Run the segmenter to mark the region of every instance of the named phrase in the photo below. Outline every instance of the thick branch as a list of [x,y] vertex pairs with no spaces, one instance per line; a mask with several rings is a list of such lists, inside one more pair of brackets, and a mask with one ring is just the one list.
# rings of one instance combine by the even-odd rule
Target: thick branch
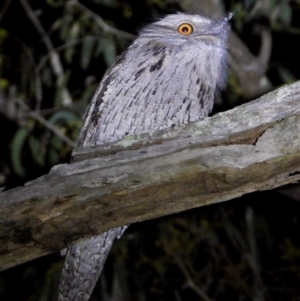
[[53,168],[50,173],[24,186],[0,194],[0,268],[5,269],[49,253],[57,251],[77,241],[105,231],[113,227],[145,220],[201,206],[231,199],[253,191],[270,189],[300,180],[300,105],[300,81],[275,91],[255,101],[196,123],[178,128],[138,137],[131,137],[113,144],[75,150],[72,164],[59,165]]

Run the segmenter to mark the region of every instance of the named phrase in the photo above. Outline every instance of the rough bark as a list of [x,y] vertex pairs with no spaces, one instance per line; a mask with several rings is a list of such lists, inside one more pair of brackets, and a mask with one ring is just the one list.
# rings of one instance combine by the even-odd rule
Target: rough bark
[[300,177],[300,105],[300,81],[268,94],[255,101],[193,124],[148,135],[128,138],[118,142],[96,147],[74,150],[72,163],[55,166],[50,173],[25,185],[0,194],[0,269],[2,270],[59,250],[75,242],[102,232],[114,227],[154,218],[234,198],[253,191],[270,189],[298,181]]

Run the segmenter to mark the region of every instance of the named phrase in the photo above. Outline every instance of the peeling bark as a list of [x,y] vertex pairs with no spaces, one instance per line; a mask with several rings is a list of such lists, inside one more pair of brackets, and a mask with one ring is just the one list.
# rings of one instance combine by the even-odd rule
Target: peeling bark
[[271,189],[298,181],[300,177],[300,81],[270,93],[257,100],[204,120],[175,129],[166,130],[152,134],[126,138],[118,142],[95,147],[74,150],[72,163],[55,166],[49,174],[28,183],[24,186],[0,193],[0,269],[2,270],[50,253],[58,251],[71,244],[100,233],[114,227],[141,221],[231,199],[253,191]]

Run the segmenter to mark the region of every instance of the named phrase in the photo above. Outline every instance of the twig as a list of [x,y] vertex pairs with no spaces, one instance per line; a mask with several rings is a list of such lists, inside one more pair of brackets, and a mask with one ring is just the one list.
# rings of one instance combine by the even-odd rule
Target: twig
[[0,12],[0,22],[1,22],[6,12],[12,1],[13,0],[7,0],[3,5]]
[[40,109],[42,100],[42,82],[40,77],[39,70],[37,67],[35,60],[30,49],[29,48],[23,41],[19,40],[19,41],[22,46],[25,53],[29,59],[29,60],[33,66],[34,72],[34,88],[35,86],[34,92],[36,100],[36,104],[35,109],[37,111]]
[[104,31],[115,35],[124,38],[129,39],[131,40],[135,38],[135,35],[131,34],[121,30],[115,28],[110,26],[104,22],[104,20],[97,14],[92,11],[82,4],[75,0],[70,0],[67,4],[75,6],[80,9],[87,14],[91,16]]
[[55,126],[50,123],[44,118],[36,111],[30,111],[30,108],[23,102],[17,98],[13,99],[18,103],[25,113],[28,116],[35,120],[41,124],[46,128],[52,132],[60,139],[72,148],[74,148],[76,147],[76,143],[71,140],[66,136]]
[[182,299],[178,291],[179,290],[175,290],[174,295],[176,301],[182,301]]
[[62,133],[61,132],[58,128],[50,123],[35,111],[31,111],[28,115],[29,116],[40,123],[41,124],[46,128],[52,132],[60,139],[72,148],[74,148],[76,147],[76,143],[75,143]]
[[[72,148],[76,148],[76,143],[75,143],[67,137],[54,125],[50,123],[43,117],[41,115],[39,111],[33,111],[22,101],[15,96],[15,91],[12,86],[10,93],[11,95],[7,101],[4,95],[0,92],[0,111],[8,117],[6,118],[20,120],[20,115],[27,116],[35,120],[41,124],[46,128],[52,132],[60,139]],[[16,112],[16,106],[13,104],[18,104],[20,110]]]
[[266,73],[269,63],[271,55],[272,47],[272,37],[271,33],[269,29],[264,27],[261,27],[261,45],[259,53],[257,57],[257,63],[260,67],[258,71],[258,74],[262,75]]
[[249,243],[250,247],[250,252],[249,256],[247,256],[249,263],[254,275],[254,283],[253,294],[254,300],[263,301],[265,300],[264,295],[264,287],[263,282],[260,275],[257,256],[257,249],[253,219],[253,210],[250,206],[246,210],[245,218],[248,232]]
[[186,283],[185,283],[184,287],[187,287],[191,289],[196,293],[205,301],[212,301],[212,299],[207,295],[205,291],[195,284],[195,283],[186,265],[177,254],[171,244],[164,240],[163,239],[163,243],[165,248],[171,255],[174,259],[176,263],[184,275],[186,279]]
[[[60,52],[65,50],[68,49],[68,48],[84,42],[84,41],[88,39],[99,40],[100,38],[96,36],[89,36],[79,39],[77,39],[73,41],[66,43],[63,44],[55,48],[56,53],[57,52]],[[48,53],[41,59],[37,67],[38,70],[41,70],[45,64],[51,57],[49,53]]]
[[[226,231],[227,235],[231,242],[232,246],[234,246],[237,252],[240,253],[242,258],[246,257],[247,263],[249,263],[249,256],[244,256],[244,254],[248,255],[247,250],[248,252],[248,245],[245,236],[238,227],[237,228],[229,218],[226,212],[223,207],[219,207],[219,211],[222,217],[222,221],[223,229]],[[241,278],[241,275],[230,257],[227,252],[225,252],[223,248],[218,248],[218,258],[222,258],[230,268],[230,274],[235,277],[234,281],[241,292],[245,293],[244,294],[252,297],[255,293],[257,292],[253,293],[253,288],[246,282]],[[256,299],[259,301],[260,299]]]
[[212,300],[200,287],[196,285],[189,272],[185,265],[178,255],[173,252],[173,254],[172,254],[178,266],[184,275],[186,279],[186,283],[185,286],[190,288],[191,289],[196,293],[205,301],[212,301]]
[[[57,78],[57,85],[59,88],[64,79],[64,72],[58,53],[56,52],[51,40],[47,34],[46,33],[42,25],[27,1],[28,0],[20,0],[21,3],[28,17],[31,21],[41,36],[46,48],[49,53],[50,57],[50,61],[53,71]],[[62,101],[65,106],[69,105],[73,102],[72,101],[69,91],[65,88],[64,88],[62,93],[63,97]]]

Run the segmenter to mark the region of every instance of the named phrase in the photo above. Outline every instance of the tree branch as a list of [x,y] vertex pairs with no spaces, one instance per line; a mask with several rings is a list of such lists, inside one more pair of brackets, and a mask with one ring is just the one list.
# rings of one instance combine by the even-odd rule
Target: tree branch
[[50,173],[21,187],[0,193],[0,269],[4,269],[59,250],[69,245],[117,226],[141,221],[201,206],[231,199],[253,191],[271,189],[300,180],[300,81],[270,93],[257,100],[199,122],[173,129],[136,137],[130,137],[118,142],[90,148],[75,149],[73,153],[74,159],[72,163],[55,166]]
[[13,0],[6,0],[3,4],[0,10],[0,22],[1,22],[10,5],[12,1]]
[[[60,60],[59,54],[56,51],[49,36],[47,35],[45,30],[34,12],[27,0],[20,0],[21,3],[28,17],[38,32],[41,36],[50,57],[50,64],[57,79],[56,83],[58,88],[62,85],[65,77],[63,66]],[[72,104],[72,99],[69,92],[66,88],[63,88],[62,93],[62,102],[65,106]]]
[[69,5],[72,5],[88,15],[93,18],[98,25],[99,27],[103,29],[103,31],[113,34],[113,35],[121,37],[126,39],[133,40],[136,36],[127,32],[120,30],[108,25],[104,21],[99,15],[95,13],[91,10],[87,8],[87,7],[80,3],[76,0],[70,0],[66,3]]
[[49,122],[41,115],[42,111],[31,111],[30,107],[26,103],[21,100],[15,95],[16,93],[15,89],[11,86],[10,96],[9,98],[5,97],[0,88],[0,112],[9,119],[16,121],[19,125],[26,123],[27,119],[31,118],[38,122],[55,135],[62,141],[68,145],[72,148],[76,147],[76,143],[63,134],[58,127],[54,125]]

